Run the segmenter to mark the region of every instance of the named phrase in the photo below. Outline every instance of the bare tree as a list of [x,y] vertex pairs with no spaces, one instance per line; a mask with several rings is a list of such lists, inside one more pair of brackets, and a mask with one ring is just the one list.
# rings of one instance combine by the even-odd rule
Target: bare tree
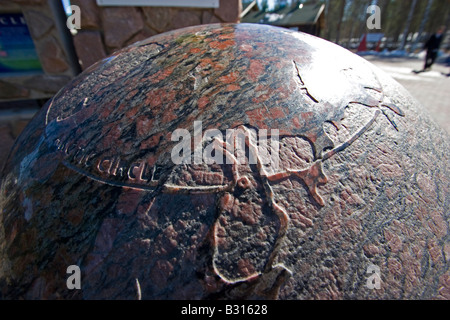
[[[387,48],[391,49],[396,48],[404,49],[407,43],[409,34],[418,32],[419,36],[418,41],[420,42],[428,33],[433,32],[441,25],[449,25],[448,17],[450,13],[450,0],[428,0],[424,1],[410,0],[377,0],[376,3],[381,9],[381,30],[376,31],[383,33],[387,40],[385,44]],[[366,32],[367,7],[376,2],[373,0],[309,0],[305,3],[322,3],[326,4],[325,16],[326,22],[326,27],[323,31],[322,35],[327,39],[338,43],[344,40],[346,45],[350,44],[351,38],[359,37]]]
[[336,39],[335,43],[339,44],[340,33],[342,24],[344,17],[346,2],[346,0],[341,0],[340,3],[339,14],[339,18],[336,30]]
[[428,22],[432,5],[434,0],[428,0],[427,6],[423,15],[423,16],[419,29],[418,34],[416,38],[412,47],[412,51],[414,51],[421,40],[425,27]]
[[372,4],[373,4],[373,0],[352,0],[349,10],[349,17],[347,18],[347,22],[348,26],[347,26],[346,30],[348,37],[347,47],[350,47],[352,38],[355,38],[355,32],[358,38],[361,34],[365,33],[366,25],[367,8]]
[[406,42],[407,37],[409,32],[409,30],[414,13],[417,2],[417,0],[413,0],[411,5],[409,13],[405,27],[403,34],[401,43],[399,48],[400,50],[404,50]]

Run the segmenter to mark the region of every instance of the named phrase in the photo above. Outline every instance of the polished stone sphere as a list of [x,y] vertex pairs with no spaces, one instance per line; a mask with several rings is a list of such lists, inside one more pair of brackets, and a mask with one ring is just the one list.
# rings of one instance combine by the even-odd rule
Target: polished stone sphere
[[449,138],[430,118],[416,100],[394,80],[363,59],[334,44],[306,34],[264,25],[225,24],[190,27],[158,35],[123,49],[85,70],[48,102],[25,129],[13,147],[3,173],[0,198],[0,299],[445,299],[450,299],[449,242],[450,185]]

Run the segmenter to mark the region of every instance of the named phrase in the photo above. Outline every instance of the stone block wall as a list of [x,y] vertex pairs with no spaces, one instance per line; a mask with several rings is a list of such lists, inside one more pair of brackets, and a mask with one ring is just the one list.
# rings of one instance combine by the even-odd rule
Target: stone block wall
[[12,146],[15,140],[33,116],[46,101],[59,91],[61,87],[68,83],[79,70],[75,70],[61,39],[52,9],[49,2],[54,0],[1,0],[0,5],[0,13],[22,13],[25,19],[36,49],[42,68],[42,74],[4,76],[0,77],[0,174]]
[[84,69],[115,51],[126,46],[154,35],[175,29],[202,24],[226,22],[238,22],[242,7],[241,0],[220,0],[220,7],[215,9],[162,7],[98,7],[95,0],[71,0],[71,4],[80,6],[81,12],[81,28],[74,37],[74,43],[80,66]]

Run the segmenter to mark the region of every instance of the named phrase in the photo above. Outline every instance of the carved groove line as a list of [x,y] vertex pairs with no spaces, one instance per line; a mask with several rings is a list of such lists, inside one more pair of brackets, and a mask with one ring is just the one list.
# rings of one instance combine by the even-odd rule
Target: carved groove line
[[309,93],[308,89],[303,81],[297,64],[296,61],[293,61],[297,74],[297,76],[299,80],[301,85],[300,88],[301,90],[305,91],[306,94],[313,102],[318,103],[319,101]]
[[[257,167],[260,177],[263,181],[263,185],[266,197],[268,200],[273,213],[277,216],[280,222],[280,228],[274,248],[271,253],[264,269],[264,273],[270,272],[275,267],[280,267],[292,274],[292,272],[280,263],[275,266],[273,264],[288,229],[290,219],[286,211],[276,203],[273,190],[268,182],[267,175],[264,169],[259,155],[257,146],[253,142],[254,139],[250,139],[251,132],[244,126],[239,126],[247,133],[245,142],[249,150],[257,160]],[[220,140],[216,138],[216,147],[221,147],[224,154],[232,160],[233,180],[231,185],[232,189],[242,181],[242,186],[248,186],[247,177],[240,177],[237,166],[238,162],[234,155],[229,152],[230,147],[227,142]],[[253,274],[247,277],[231,279],[222,274],[216,265],[214,258],[213,260],[213,267],[215,272],[221,279],[227,283],[235,283],[245,281],[247,281],[260,275],[259,273]],[[217,227],[218,223],[216,222],[214,229],[214,256],[219,255],[217,243],[218,241],[217,234]],[[236,133],[232,137],[237,140]]]

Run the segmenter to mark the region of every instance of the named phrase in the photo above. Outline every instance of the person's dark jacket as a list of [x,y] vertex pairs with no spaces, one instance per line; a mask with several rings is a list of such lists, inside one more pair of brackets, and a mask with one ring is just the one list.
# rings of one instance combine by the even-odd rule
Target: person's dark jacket
[[429,51],[437,51],[439,48],[443,39],[443,35],[438,36],[435,34],[433,34],[424,45],[424,49],[426,49]]

